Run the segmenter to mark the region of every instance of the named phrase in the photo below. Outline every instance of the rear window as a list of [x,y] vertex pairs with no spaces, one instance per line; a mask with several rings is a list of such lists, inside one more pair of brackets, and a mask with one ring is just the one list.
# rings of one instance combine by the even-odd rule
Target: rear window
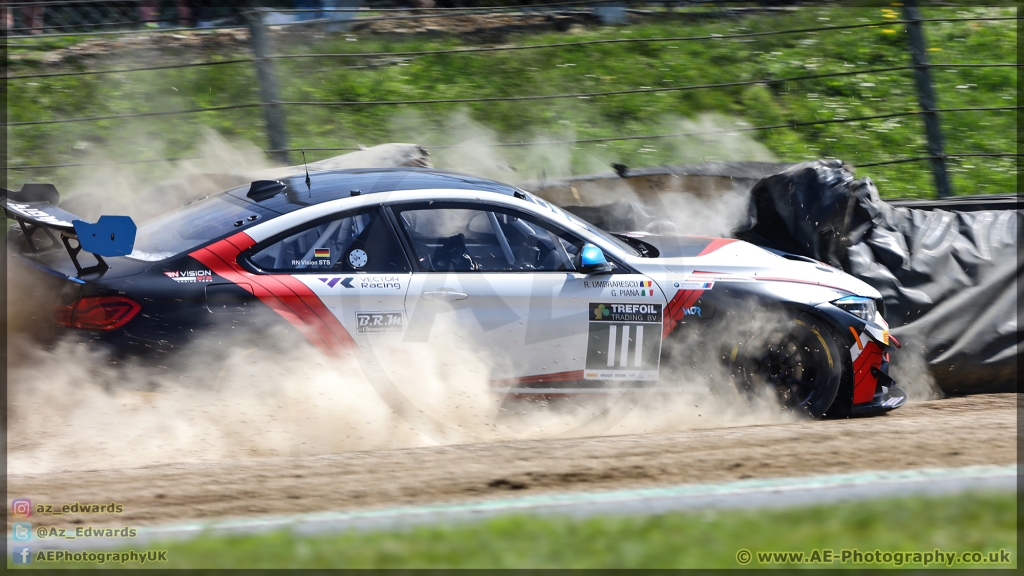
[[140,260],[153,261],[165,259],[189,250],[232,232],[241,230],[259,221],[260,217],[252,204],[222,194],[201,199],[190,203],[177,209],[146,221],[139,227],[133,251],[128,257]]

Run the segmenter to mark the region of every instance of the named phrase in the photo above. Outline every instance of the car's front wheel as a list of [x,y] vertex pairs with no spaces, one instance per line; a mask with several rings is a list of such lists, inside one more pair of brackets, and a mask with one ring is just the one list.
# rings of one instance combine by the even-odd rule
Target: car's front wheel
[[839,346],[831,331],[817,319],[805,313],[786,317],[754,333],[739,350],[736,358],[745,385],[754,390],[767,386],[784,408],[817,418],[825,415],[835,400],[841,383],[843,363]]

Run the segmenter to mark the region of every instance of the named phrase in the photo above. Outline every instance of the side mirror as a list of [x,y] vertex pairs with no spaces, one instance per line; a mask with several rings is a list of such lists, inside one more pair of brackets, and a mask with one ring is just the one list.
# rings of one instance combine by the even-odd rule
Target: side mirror
[[581,251],[580,262],[580,271],[586,274],[609,273],[613,270],[612,266],[607,260],[602,250],[597,246],[588,243],[584,245]]

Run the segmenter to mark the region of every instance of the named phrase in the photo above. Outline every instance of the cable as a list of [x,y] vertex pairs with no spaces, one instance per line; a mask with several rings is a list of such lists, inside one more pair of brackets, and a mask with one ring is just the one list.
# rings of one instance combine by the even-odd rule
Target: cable
[[448,104],[464,104],[470,102],[542,100],[566,98],[583,98],[655,92],[667,92],[759,84],[775,84],[822,78],[831,78],[914,69],[911,65],[898,67],[883,68],[774,79],[748,80],[736,82],[724,82],[716,84],[702,84],[683,86],[668,86],[660,88],[636,88],[624,90],[611,90],[600,92],[583,92],[564,94],[543,94],[528,96],[496,96],[481,98],[449,98],[410,100],[332,101],[283,101],[270,104],[251,104],[161,112],[152,112],[107,116],[96,116],[85,118],[67,118],[59,120],[36,120],[25,122],[8,122],[3,126],[25,126],[49,124],[66,124],[72,122],[92,122],[98,120],[111,120],[123,118],[139,118],[147,116],[167,116],[266,106],[386,106]]
[[[754,127],[678,133],[672,133],[656,135],[642,135],[622,137],[611,137],[556,141],[547,141],[539,143],[499,143],[486,145],[490,147],[510,147],[557,144],[571,144],[660,139],[741,132],[761,131],[775,129],[794,128],[806,126],[856,122],[897,117],[903,117],[924,114],[923,110],[851,118],[795,122],[781,124],[760,126]],[[937,109],[933,112],[988,111],[1020,109],[1021,105],[1013,107],[990,107]],[[445,149],[457,146],[423,146],[427,148]]]
[[913,69],[914,65],[832,73],[775,79],[763,79],[699,85],[690,85],[649,88],[630,89],[596,92],[543,95],[474,98],[432,99],[393,101],[368,101],[306,102],[286,101],[279,104],[293,106],[369,106],[392,105],[417,105],[451,103],[467,103],[509,101],[529,101],[574,98],[586,98],[633,94],[661,92],[671,92],[762,84],[775,84],[825,78]]
[[7,170],[49,169],[71,167],[88,167],[97,166],[120,165],[167,162],[186,160],[201,159],[201,156],[189,156],[185,157],[137,160],[85,163],[73,163],[27,166],[20,166],[8,167]]
[[[580,0],[576,1],[498,6],[488,7],[484,6],[476,7],[435,7],[429,8],[417,7],[395,8],[332,8],[310,9],[272,9],[272,11],[285,13],[320,12],[330,12],[334,13],[341,12],[417,12],[421,11],[442,12],[462,12],[475,10],[488,9],[510,11],[528,9],[541,9],[553,7],[601,4],[622,1],[620,0]],[[257,11],[244,11],[248,13]]]
[[[46,24],[41,28],[48,30],[58,30],[78,28],[93,28],[105,26],[114,26],[137,25],[152,23],[179,22],[180,18],[167,18],[165,19],[156,19],[141,21],[126,20],[115,22],[92,23],[84,22],[73,24],[62,24],[58,25]],[[30,27],[22,27],[20,28],[12,28],[5,30],[9,33],[14,32],[23,32],[36,30],[36,28]]]
[[[425,56],[453,54],[496,52],[622,43],[651,43],[708,40],[716,40],[766,36],[859,28],[892,24],[893,20],[860,24],[739,34],[680,37],[638,38],[623,38],[519,46],[459,48],[446,50],[323,54],[272,55],[268,59],[340,58],[371,58],[406,56]],[[29,78],[92,75],[112,73],[121,73],[174,68],[174,65],[164,67],[145,67],[110,70],[83,71],[64,73],[51,73],[8,76],[7,80]],[[1015,67],[1019,64],[929,64],[930,67]],[[177,67],[194,67],[256,61],[252,58],[224,61],[210,61],[181,65]],[[936,21],[964,20],[966,19],[932,19]],[[970,18],[965,20],[989,19],[987,18]]]
[[[743,128],[651,135],[624,136],[570,140],[562,141],[497,143],[484,145],[488,147],[520,147],[540,145],[594,143],[603,142],[660,139],[739,132],[759,131],[773,129],[794,128],[804,126],[838,123],[846,123],[923,114],[923,111],[910,111],[869,116],[841,119],[808,121]],[[284,148],[265,152],[328,151],[355,151],[361,148],[312,147]],[[992,111],[1021,109],[1021,105],[1009,107],[978,107],[937,109],[933,112]],[[68,167],[89,166],[97,164],[54,164],[50,165],[20,166],[7,167],[6,170],[23,170]],[[155,162],[167,162],[194,158],[195,157],[158,159],[106,162],[99,165],[144,163]],[[457,146],[424,146],[429,149],[446,149],[456,147]]]
[[187,32],[204,32],[216,30],[241,29],[248,29],[247,25],[233,25],[229,26],[216,26],[198,29],[186,27],[145,29],[112,31],[90,32],[49,34],[44,34],[31,36],[32,39],[44,39],[73,36],[77,37],[84,36],[99,36],[122,35],[158,33]]
[[216,61],[210,61],[186,64],[154,66],[135,68],[88,71],[69,72],[63,73],[45,73],[10,76],[0,79],[5,80],[70,76],[93,75],[158,70],[182,68],[212,66],[226,64],[246,63],[256,61],[256,58],[246,58],[244,59],[239,59]]
[[949,154],[904,158],[870,163],[856,164],[857,167],[867,167],[889,165],[921,161],[942,158],[973,157],[1018,157],[1024,155],[1019,153],[971,153],[967,154]]
[[[502,15],[531,16],[541,16],[543,11],[504,11],[490,10],[488,11],[469,12],[456,14],[425,14],[371,17],[361,18],[356,18],[340,21],[351,24],[360,24],[376,22],[402,20],[413,20],[439,18],[455,18],[475,16]],[[305,25],[319,24],[332,21],[322,18],[321,19],[301,20],[272,24],[272,26],[282,26]]]
[[60,7],[79,4],[138,4],[145,0],[48,0],[44,1],[18,2],[0,2],[0,6],[4,8],[36,7],[37,6],[55,6]]
[[[964,17],[962,18],[932,18],[916,20],[892,20],[873,23],[866,23],[851,25],[823,27],[816,29],[807,29],[807,31],[837,30],[909,23],[916,22],[988,21],[1017,20],[1022,17]],[[140,30],[99,32],[47,34],[33,36],[40,39],[71,36],[117,35],[193,31],[197,29],[190,28],[164,28]],[[796,30],[776,31],[743,35],[722,35],[707,38],[720,38],[724,39],[748,36],[765,36],[800,32]],[[201,31],[248,28],[245,25],[203,28]],[[273,26],[280,26],[315,23],[315,21],[301,21],[288,24],[279,24]],[[372,19],[353,19],[345,22],[349,23],[356,23],[369,21]],[[607,43],[611,41],[586,41],[578,44]],[[617,39],[621,41],[644,41],[647,39]],[[533,47],[515,47],[515,49],[528,49]],[[674,41],[685,41],[687,38],[681,38]],[[703,37],[695,37],[691,39],[707,39]],[[537,48],[550,46],[538,45]],[[565,44],[553,44],[552,47]]]
[[[894,20],[847,25],[736,34],[692,36],[683,37],[631,38],[622,38],[517,46],[460,48],[444,50],[363,53],[275,55],[268,58],[275,59],[323,58],[346,57],[426,56],[431,55],[524,50],[621,43],[648,43],[711,40],[722,40],[815,32],[879,26],[893,24]],[[974,18],[963,19],[955,18],[933,19],[935,21],[973,20]],[[1018,19],[1007,17],[994,17],[991,19]],[[894,21],[907,23],[911,21]],[[989,18],[977,18],[983,20]]]
[[121,115],[116,115],[81,118],[74,118],[57,120],[18,122],[5,124],[4,126],[40,125],[79,122],[144,117],[176,115],[236,109],[258,107],[264,106],[264,104],[256,103],[244,104],[214,107],[174,111],[154,112],[136,113]]

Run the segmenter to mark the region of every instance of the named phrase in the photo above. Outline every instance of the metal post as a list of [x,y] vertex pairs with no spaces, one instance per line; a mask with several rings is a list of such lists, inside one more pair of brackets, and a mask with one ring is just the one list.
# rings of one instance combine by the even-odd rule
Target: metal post
[[262,8],[255,8],[247,14],[259,86],[260,101],[264,104],[263,108],[270,149],[275,151],[270,154],[276,161],[289,165],[288,152],[282,151],[288,148],[285,130],[284,112],[280,104],[279,94],[272,60],[268,58],[270,54],[270,43],[268,31],[263,22]]
[[914,71],[915,84],[925,126],[928,148],[938,197],[950,197],[952,193],[945,162],[943,135],[940,127],[938,115],[935,111],[937,106],[930,78],[930,73],[926,56],[925,41],[916,0],[905,0],[903,7],[904,19],[910,21],[907,27],[909,45]]

